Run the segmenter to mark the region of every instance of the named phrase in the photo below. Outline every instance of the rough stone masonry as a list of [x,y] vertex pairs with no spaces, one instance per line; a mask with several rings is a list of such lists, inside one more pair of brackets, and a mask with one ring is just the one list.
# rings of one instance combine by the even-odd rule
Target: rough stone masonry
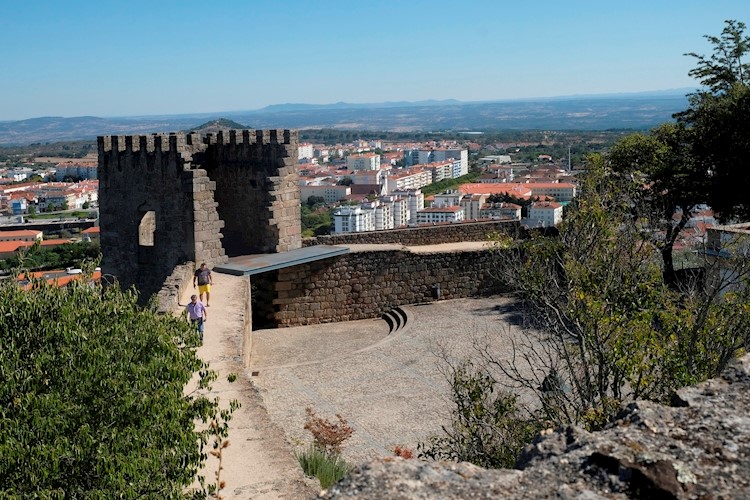
[[357,498],[362,500],[387,498],[397,500],[487,498],[530,499],[547,498],[570,499],[623,499],[628,498],[691,499],[750,498],[750,354],[728,367],[720,377],[678,391],[670,407],[646,401],[633,402],[624,408],[616,421],[600,432],[587,432],[579,428],[561,428],[545,432],[526,448],[515,469],[487,470],[465,463],[440,463],[391,458],[365,464],[319,497],[326,499]]
[[98,162],[101,239],[104,273],[115,277],[123,287],[136,286],[144,299],[157,292],[176,266],[186,262],[206,262],[209,266],[225,262],[228,256],[245,254],[283,252],[301,247],[299,187],[296,171],[298,132],[287,130],[232,130],[203,136],[199,134],[157,134],[142,136],[104,136],[98,138]]

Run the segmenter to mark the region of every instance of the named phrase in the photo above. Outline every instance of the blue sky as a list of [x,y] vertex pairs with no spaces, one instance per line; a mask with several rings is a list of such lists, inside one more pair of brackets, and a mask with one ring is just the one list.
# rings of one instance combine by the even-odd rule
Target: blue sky
[[257,109],[270,104],[297,103],[371,102],[432,99],[487,100],[660,90],[696,86],[687,73],[695,64],[684,52],[710,53],[704,34],[719,35],[727,18],[750,23],[750,0],[635,0],[625,1],[531,0],[397,0],[178,1],[0,0],[0,121],[43,116],[123,116],[214,112]]

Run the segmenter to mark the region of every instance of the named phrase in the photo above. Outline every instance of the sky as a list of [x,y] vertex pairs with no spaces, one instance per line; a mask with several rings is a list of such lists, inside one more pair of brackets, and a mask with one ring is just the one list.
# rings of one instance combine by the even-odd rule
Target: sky
[[696,63],[685,52],[710,54],[711,46],[702,35],[719,35],[727,18],[750,24],[750,0],[523,0],[288,0],[283,2],[243,0],[126,0],[0,0],[0,120],[17,120],[42,116],[133,116],[255,110],[271,104],[295,103],[326,104],[339,102],[362,103],[453,99],[475,101],[681,89],[698,85],[687,73]]

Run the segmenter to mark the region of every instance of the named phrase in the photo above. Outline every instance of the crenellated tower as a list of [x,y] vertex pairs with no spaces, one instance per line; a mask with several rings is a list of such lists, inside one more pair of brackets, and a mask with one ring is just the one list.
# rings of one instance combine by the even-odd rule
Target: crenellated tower
[[124,287],[135,285],[145,298],[156,292],[177,264],[188,261],[216,264],[226,262],[227,255],[281,252],[301,247],[298,177],[296,172],[297,152],[297,132],[288,130],[233,130],[215,134],[157,134],[138,136],[104,136],[98,138],[101,240],[104,272],[116,276]]

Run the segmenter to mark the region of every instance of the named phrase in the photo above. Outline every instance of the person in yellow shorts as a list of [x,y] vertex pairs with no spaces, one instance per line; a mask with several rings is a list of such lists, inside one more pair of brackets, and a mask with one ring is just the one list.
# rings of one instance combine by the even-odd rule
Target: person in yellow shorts
[[[213,282],[211,271],[207,266],[206,263],[202,263],[199,268],[195,272],[193,278],[193,285],[195,289],[197,283],[200,299],[205,305],[207,307],[209,306],[211,286],[212,286]],[[204,293],[205,295],[205,301],[204,298]]]

